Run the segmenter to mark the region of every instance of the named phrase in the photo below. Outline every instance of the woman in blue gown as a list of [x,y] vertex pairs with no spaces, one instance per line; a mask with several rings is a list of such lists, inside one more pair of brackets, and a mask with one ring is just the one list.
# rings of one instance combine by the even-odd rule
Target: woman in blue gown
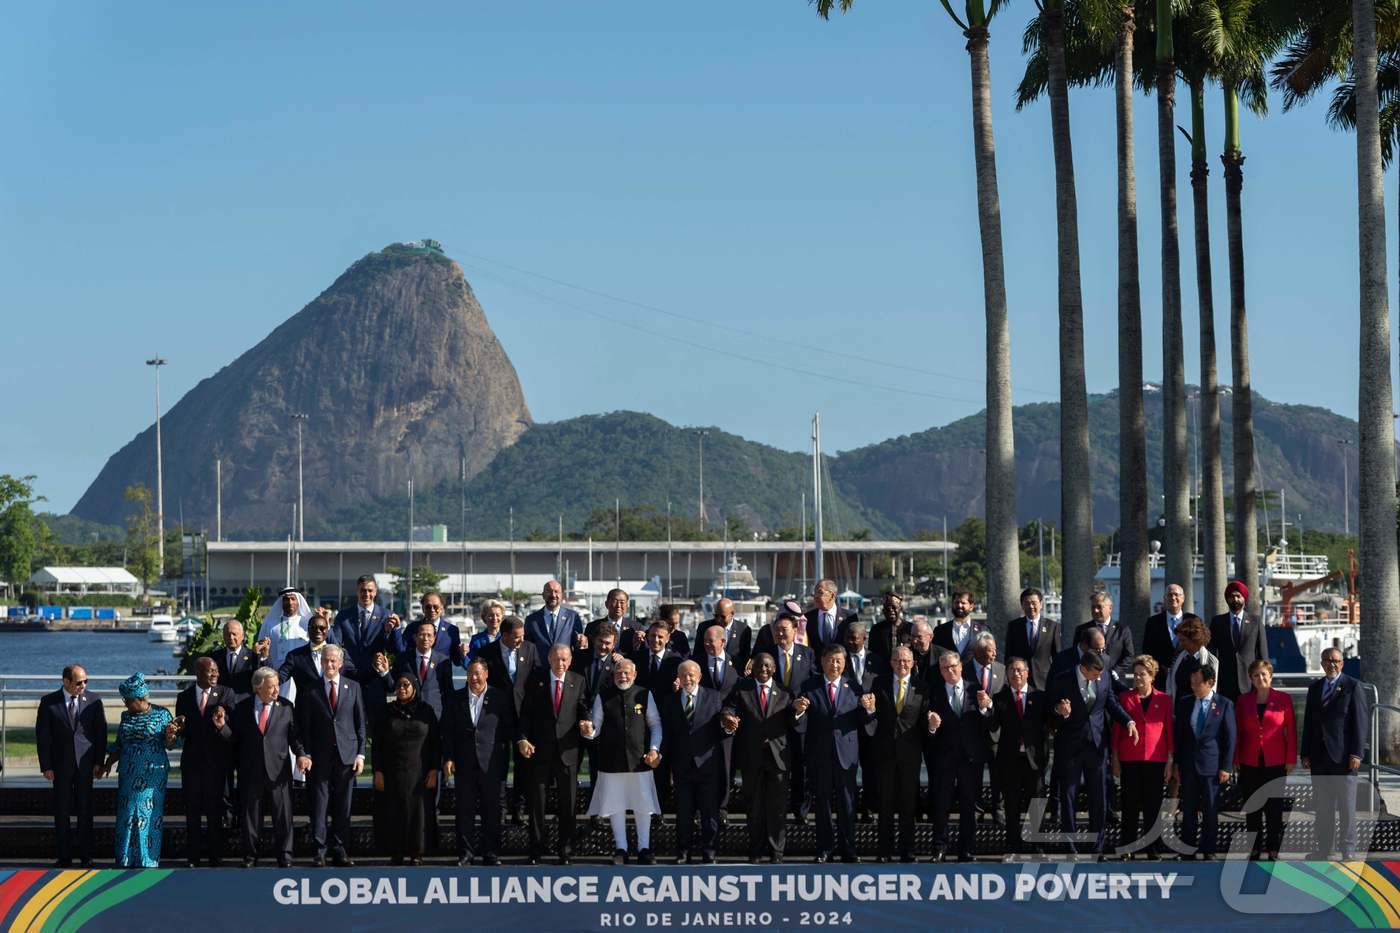
[[119,773],[115,835],[115,860],[118,868],[158,867],[162,840],[164,800],[169,767],[168,749],[175,744],[178,733],[171,713],[162,707],[152,706],[148,698],[149,688],[142,674],[138,672],[118,686],[126,709],[122,714],[115,741],[104,764],[104,776],[119,760]]

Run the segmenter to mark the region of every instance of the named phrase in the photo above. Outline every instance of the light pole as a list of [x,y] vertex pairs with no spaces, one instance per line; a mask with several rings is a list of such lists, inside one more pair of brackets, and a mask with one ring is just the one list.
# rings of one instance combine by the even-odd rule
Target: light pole
[[703,459],[704,439],[708,432],[702,429],[699,433],[699,531],[703,536],[705,525],[704,482]]
[[298,542],[304,542],[304,516],[303,471],[303,426],[309,417],[306,413],[298,412],[292,414],[297,426],[297,502]]
[[161,415],[159,377],[159,368],[167,363],[167,359],[156,357],[145,361],[147,365],[155,368],[155,429],[157,480],[156,484],[158,566],[159,570],[158,579],[164,575],[163,489],[163,471],[161,441]]
[[1349,455],[1347,448],[1355,445],[1353,441],[1346,439],[1338,439],[1337,442],[1342,449],[1344,489],[1344,534],[1349,535]]

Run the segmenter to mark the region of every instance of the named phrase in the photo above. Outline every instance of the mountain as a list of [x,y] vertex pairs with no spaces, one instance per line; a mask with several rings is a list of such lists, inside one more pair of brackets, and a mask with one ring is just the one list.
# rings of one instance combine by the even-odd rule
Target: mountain
[[[983,413],[942,426],[839,454],[832,460],[831,477],[838,490],[868,511],[888,516],[905,533],[941,528],[945,514],[951,528],[967,516],[984,514]],[[1340,531],[1343,526],[1343,448],[1338,441],[1357,438],[1356,422],[1319,407],[1275,403],[1254,394],[1254,417],[1259,489],[1276,494],[1269,503],[1271,523],[1277,528],[1279,504],[1276,493],[1283,489],[1290,523],[1300,519],[1308,527]],[[1039,518],[1059,522],[1059,409],[1055,402],[1018,406],[1014,412],[1018,520],[1022,523]],[[1118,394],[1091,396],[1089,408],[1094,522],[1097,531],[1111,531],[1118,523]],[[1162,397],[1156,386],[1145,392],[1150,503],[1160,503],[1162,460]],[[1231,397],[1227,389],[1221,396],[1222,433],[1225,495],[1232,495]],[[1197,461],[1196,393],[1192,389],[1189,410],[1192,465]],[[1354,521],[1357,461],[1352,451],[1348,471]]]
[[[803,494],[811,517],[811,461],[808,455],[784,451],[744,439],[717,428],[679,428],[646,413],[617,412],[533,425],[466,485],[467,531],[469,537],[505,538],[513,508],[516,537],[555,536],[561,514],[567,533],[580,532],[596,509],[607,514],[600,530],[612,537],[611,517],[616,499],[626,508],[650,507],[652,516],[664,523],[667,501],[672,503],[677,538],[697,523],[699,488],[699,432],[704,429],[704,479],[707,531],[716,532],[724,519],[735,520],[754,532],[799,527]],[[325,536],[347,534],[366,539],[396,539],[406,536],[407,496],[395,493],[389,500],[340,510],[325,522]],[[831,535],[866,529],[876,534],[895,531],[894,523],[836,491],[824,500],[825,527]],[[415,524],[447,523],[454,538],[460,535],[462,490],[454,479],[415,496]]]
[[[181,508],[188,527],[214,527],[216,457],[222,460],[224,529],[278,537],[291,531],[297,492],[297,424],[293,413],[305,413],[303,467],[307,515],[324,515],[352,504],[386,498],[406,485],[411,457],[415,479],[426,487],[457,476],[463,437],[469,477],[478,474],[533,423],[517,375],[460,270],[432,241],[389,246],[354,263],[330,287],[233,362],[194,387],[161,418],[166,521],[172,525]],[[154,425],[113,455],[72,511],[78,518],[120,524],[127,512],[123,489],[140,482],[155,490]]]

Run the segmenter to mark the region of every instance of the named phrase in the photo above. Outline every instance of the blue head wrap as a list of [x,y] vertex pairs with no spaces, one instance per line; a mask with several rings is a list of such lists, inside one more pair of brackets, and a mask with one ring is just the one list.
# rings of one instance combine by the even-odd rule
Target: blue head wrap
[[142,673],[138,671],[120,684],[118,688],[122,699],[145,698],[149,692],[149,687]]

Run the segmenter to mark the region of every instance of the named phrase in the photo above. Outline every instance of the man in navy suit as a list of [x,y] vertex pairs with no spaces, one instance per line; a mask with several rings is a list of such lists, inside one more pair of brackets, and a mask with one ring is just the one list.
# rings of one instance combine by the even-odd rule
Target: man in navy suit
[[[858,620],[850,620],[843,627],[843,645],[846,651],[845,679],[858,696],[871,693],[877,674],[889,670],[889,660],[875,655],[867,650],[867,631],[864,623]],[[873,735],[862,732],[859,736],[860,744],[860,789],[857,800],[857,812],[864,819],[879,808],[879,786],[878,771],[880,754]]]
[[1042,616],[1043,596],[1039,590],[1033,587],[1023,590],[1020,597],[1023,616],[1009,622],[1003,644],[1007,658],[1022,658],[1027,662],[1031,688],[1041,690],[1048,684],[1051,666],[1055,657],[1061,650],[1061,625]]
[[360,682],[366,684],[378,678],[373,669],[374,655],[379,652],[387,653],[394,650],[398,641],[397,630],[400,625],[400,617],[376,603],[377,585],[372,575],[362,575],[357,580],[357,604],[341,610],[337,615],[333,626],[334,642],[342,647],[350,662],[344,666],[347,675],[353,671]]
[[1343,860],[1352,860],[1356,848],[1355,825],[1357,775],[1365,752],[1369,715],[1357,680],[1342,673],[1342,654],[1337,648],[1328,648],[1321,655],[1324,676],[1309,686],[1302,730],[1300,752],[1302,766],[1310,770],[1314,789],[1315,811],[1314,829],[1318,850],[1308,858],[1328,859],[1334,851],[1336,823],[1340,819],[1340,847]]
[[[1173,714],[1176,769],[1181,788],[1182,842],[1197,849],[1197,857],[1208,860],[1216,854],[1219,788],[1229,780],[1234,758],[1236,737],[1235,711],[1232,702],[1215,691],[1216,673],[1210,664],[1205,664],[1190,674],[1191,694],[1177,698]],[[1202,818],[1199,835],[1197,821],[1198,807]]]
[[730,662],[742,670],[751,656],[753,632],[746,623],[736,621],[733,601],[726,597],[715,602],[714,617],[701,623],[696,630],[696,640],[703,645],[706,632],[712,627],[720,627],[725,633],[725,650]]
[[1072,836],[1078,832],[1076,817],[1076,795],[1081,784],[1087,785],[1091,831],[1095,834],[1093,852],[1102,857],[1105,838],[1106,806],[1106,766],[1111,737],[1110,720],[1123,724],[1135,743],[1140,740],[1136,724],[1119,703],[1102,655],[1096,650],[1083,651],[1075,668],[1058,674],[1051,682],[1048,698],[1050,725],[1055,730],[1054,766],[1060,797],[1062,831],[1071,834],[1071,850],[1076,844]]
[[516,746],[528,763],[525,770],[528,782],[529,824],[528,830],[529,862],[537,865],[544,851],[546,793],[551,787],[555,790],[559,865],[571,864],[576,821],[576,797],[581,738],[580,723],[591,715],[583,678],[569,671],[572,653],[568,645],[557,644],[550,647],[547,671],[533,675],[527,688],[520,718],[520,735]]
[[[279,682],[283,684],[290,680],[296,685],[297,695],[315,688],[322,676],[322,651],[329,644],[330,620],[322,610],[317,610],[307,622],[308,643],[288,652],[278,670]],[[349,658],[343,655],[342,673],[354,678],[355,672]]]
[[654,701],[660,703],[666,694],[673,692],[679,666],[682,660],[681,656],[669,648],[669,629],[658,621],[652,624],[647,631],[644,647],[631,658],[636,666],[637,673],[636,682],[646,688],[652,693]]
[[[702,666],[701,685],[719,693],[722,705],[727,703],[741,676],[741,671],[736,668],[727,652],[726,629],[718,625],[712,625],[699,637],[702,653],[691,659]],[[719,808],[727,816],[730,788],[734,775],[732,742],[727,736],[723,741],[723,765],[724,775],[721,785]]]
[[836,605],[838,586],[832,579],[822,579],[813,588],[813,607],[805,611],[807,643],[820,657],[826,647],[833,644],[844,644],[844,627],[858,618],[857,614]]
[[185,801],[187,866],[196,867],[207,850],[210,867],[221,866],[224,843],[223,819],[225,782],[231,770],[229,749],[216,735],[211,723],[215,708],[224,707],[227,715],[237,706],[233,690],[220,684],[218,667],[211,657],[198,658],[194,666],[196,681],[176,696],[175,712],[182,739],[182,783]]
[[729,705],[722,717],[722,727],[733,736],[734,756],[742,772],[747,803],[750,862],[756,862],[765,855],[775,863],[783,862],[786,837],[785,812],[788,776],[794,765],[789,756],[788,736],[791,722],[791,694],[780,687],[775,680],[776,665],[770,654],[759,652],[752,657],[752,679],[743,679],[730,696]]
[[907,645],[896,645],[892,650],[891,673],[878,677],[873,686],[876,703],[876,732],[872,742],[886,758],[879,772],[878,836],[879,861],[888,862],[894,857],[894,831],[898,815],[900,862],[914,862],[915,830],[923,752],[934,720],[930,715],[929,683],[913,675],[913,652]]
[[[1179,648],[1176,630],[1185,620],[1192,619],[1202,621],[1199,616],[1185,609],[1184,587],[1176,583],[1168,583],[1164,590],[1163,611],[1149,617],[1145,626],[1143,653],[1151,655],[1158,663],[1158,670],[1154,683],[1157,690],[1165,690],[1167,686],[1167,677]],[[1216,640],[1212,634],[1212,647]]]
[[562,587],[557,580],[549,580],[544,586],[542,592],[544,607],[526,616],[526,638],[535,645],[540,666],[545,667],[551,647],[560,644],[573,649],[587,647],[583,621],[575,611],[562,604]]
[[1048,755],[1045,744],[1045,694],[1029,685],[1029,666],[1023,658],[1011,656],[1006,667],[1007,685],[993,697],[993,730],[997,736],[997,748],[992,780],[1000,782],[1006,817],[1006,846],[1009,854],[1025,854],[1021,826],[1021,816],[1030,800],[1038,796]]
[[[813,679],[793,704],[797,730],[803,734],[808,780],[813,791],[817,820],[817,863],[827,863],[835,850],[846,864],[858,862],[854,842],[854,818],[857,768],[859,764],[859,732],[873,733],[876,725],[874,694],[857,695],[843,677],[847,652],[838,644],[828,645],[822,655],[822,676]],[[836,836],[832,827],[832,797],[836,803]]]
[[949,812],[955,795],[959,806],[959,861],[974,861],[976,806],[980,794],[984,766],[991,756],[992,697],[976,681],[964,680],[962,660],[955,652],[945,650],[938,658],[939,681],[930,687],[930,702],[932,735],[929,741],[937,766],[930,779],[934,836],[933,862],[941,862],[946,856]]
[[[661,759],[669,761],[675,792],[677,823],[677,861],[715,863],[719,828],[718,812],[721,788],[727,780],[723,748],[724,733],[721,726],[723,699],[718,691],[701,687],[701,668],[694,660],[687,660],[678,666],[679,689],[664,695],[659,701],[662,729]],[[692,846],[692,829],[697,809],[700,817],[699,853]]]
[[[444,602],[440,592],[430,591],[420,596],[420,604],[423,614],[416,624],[426,622],[433,626],[434,638],[431,648],[449,658],[453,664],[462,664],[466,656],[458,626],[444,619]],[[396,642],[398,651],[408,651],[414,647],[413,623],[398,629]]]
[[450,656],[435,649],[436,626],[426,618],[409,624],[406,629],[409,643],[397,656],[391,672],[385,655],[379,654],[375,657],[375,668],[386,696],[393,691],[393,685],[402,674],[411,673],[420,685],[419,699],[428,704],[438,719],[442,718],[445,698],[452,692],[452,664]]
[[[341,676],[342,648],[333,644],[324,649],[322,682],[297,704],[301,734],[315,765],[308,777],[312,801],[311,825],[316,848],[314,865],[324,866],[328,851],[337,866],[352,866],[346,848],[350,832],[352,794],[356,778],[363,770],[366,746],[366,712],[359,685]],[[330,817],[330,829],[327,833],[328,812]]]
[[[468,664],[467,687],[452,694],[445,705],[441,729],[445,774],[456,781],[456,842],[459,867],[467,867],[476,855],[479,864],[498,866],[501,847],[501,810],[499,802],[509,760],[509,751],[517,734],[518,718],[512,695],[504,689],[488,685],[488,666],[479,658]],[[479,816],[481,825],[480,843],[474,847],[472,841],[472,821]]]
[[232,619],[225,623],[223,631],[224,646],[210,653],[219,670],[220,683],[233,690],[237,700],[241,701],[251,693],[251,677],[258,665],[256,655],[244,645],[245,633],[243,626],[238,620]]
[[[515,615],[509,615],[502,621],[500,638],[480,649],[479,659],[486,663],[488,672],[488,683],[512,697],[517,715],[521,713],[527,688],[537,667],[534,645],[524,639],[524,620]],[[527,763],[517,750],[513,750],[513,774],[507,807],[516,823],[522,821],[525,796]]]
[[1103,633],[1105,641],[1104,656],[1105,665],[1114,675],[1115,684],[1130,684],[1132,680],[1132,660],[1136,656],[1131,630],[1121,619],[1116,621],[1112,619],[1113,601],[1106,591],[1096,591],[1091,599],[1091,620],[1076,627],[1075,642],[1080,642],[1084,633],[1089,629],[1097,628]]
[[[810,648],[795,644],[796,630],[794,620],[790,616],[779,615],[769,627],[774,634],[774,643],[771,649],[775,664],[775,679],[778,685],[790,694],[794,699],[802,694],[812,676],[815,667]],[[804,736],[793,724],[790,728],[787,745],[793,765],[789,777],[789,810],[800,821],[805,821],[810,808],[807,791],[804,745]]]
[[[974,606],[974,600],[970,591],[960,589],[953,592],[951,600],[952,618],[938,625],[933,632],[933,648],[956,653],[965,662],[969,659],[977,636],[988,628],[985,622],[972,620],[971,616]],[[930,680],[937,681],[940,677],[936,667],[937,651],[933,651],[935,657],[930,660]]]
[[36,740],[42,775],[54,785],[54,818],[58,852],[57,868],[71,867],[74,854],[70,815],[77,810],[77,855],[83,868],[92,865],[92,788],[94,779],[100,771],[107,747],[107,727],[101,698],[86,694],[87,675],[85,669],[75,664],[63,668],[61,689],[43,697],[38,706],[36,722]]
[[1249,615],[1246,609],[1248,590],[1244,583],[1238,580],[1231,580],[1226,587],[1224,595],[1229,612],[1210,619],[1210,650],[1219,660],[1219,693],[1232,701],[1250,689],[1248,670],[1255,660],[1269,657],[1265,628],[1260,620]]

